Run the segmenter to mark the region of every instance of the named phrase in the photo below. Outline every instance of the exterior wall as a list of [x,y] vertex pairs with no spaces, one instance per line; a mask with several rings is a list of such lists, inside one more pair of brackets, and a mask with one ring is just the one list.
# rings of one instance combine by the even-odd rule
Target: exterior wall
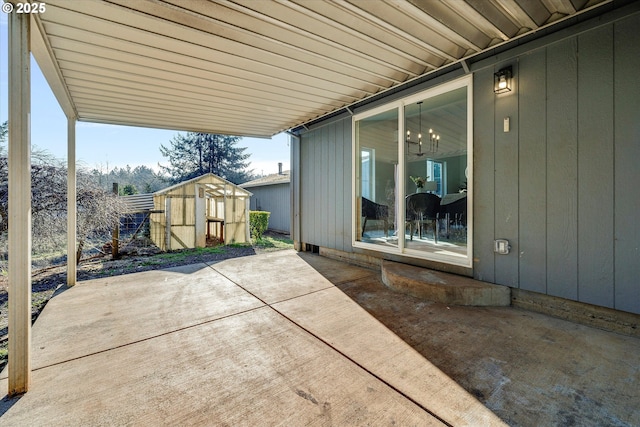
[[300,235],[294,239],[304,243],[350,252],[352,251],[351,242],[351,191],[352,187],[351,174],[352,155],[351,136],[351,118],[347,117],[304,134],[299,146],[300,153],[299,184],[300,211],[294,214],[299,214],[300,226]]
[[[174,196],[170,196],[171,202],[171,211],[170,213],[172,238],[170,244],[170,249],[174,249],[192,248],[196,247],[195,236],[195,214],[194,209],[195,201],[195,197],[178,197]],[[166,213],[153,213],[150,219],[151,238],[160,249],[166,250]],[[167,195],[156,195],[154,198],[155,208],[159,210],[165,210]]]
[[[615,309],[640,313],[640,226],[636,220],[640,205],[640,193],[636,184],[640,182],[640,88],[637,82],[637,71],[640,66],[640,13],[513,57],[503,56],[493,66],[474,73],[474,170],[475,174],[474,191],[475,220],[474,239],[474,276],[478,279],[522,289]],[[507,65],[514,66],[515,90],[506,96],[495,96],[491,90],[494,72]],[[495,255],[491,250],[495,238],[508,238],[513,249],[509,255]],[[504,117],[511,117],[511,132],[504,133],[502,124]]]
[[[474,255],[473,276],[478,279],[538,293],[640,314],[640,224],[636,218],[640,209],[640,89],[637,76],[640,64],[640,13],[635,13],[609,23],[582,23],[578,27],[519,46],[471,65],[474,78],[474,179],[471,190],[474,198]],[[300,230],[293,240],[347,252],[356,252],[351,246],[351,117],[319,124],[302,134],[293,173],[298,174],[300,203],[294,214],[299,215]],[[508,95],[493,94],[493,73],[508,65],[513,66],[514,90]],[[494,255],[493,240],[507,238],[513,248],[508,255]],[[504,117],[510,117],[511,131],[503,132]],[[402,261],[420,264],[417,260],[406,259]]]
[[290,233],[291,214],[290,203],[291,205],[290,188],[289,183],[276,184],[252,187],[247,187],[248,190],[252,192],[250,209],[266,211],[270,212],[269,225],[269,229],[274,231]]

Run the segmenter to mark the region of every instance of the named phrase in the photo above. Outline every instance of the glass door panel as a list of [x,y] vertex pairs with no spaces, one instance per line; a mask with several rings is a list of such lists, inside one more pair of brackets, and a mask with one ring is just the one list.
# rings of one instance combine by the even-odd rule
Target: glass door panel
[[397,202],[398,146],[398,108],[390,110],[355,121],[356,157],[356,177],[355,188],[356,192],[355,227],[356,241],[378,245],[397,247],[398,242],[395,211]]
[[404,235],[406,251],[415,251],[447,257],[467,257],[466,196],[467,138],[467,86],[434,96],[422,99],[407,104],[404,109],[405,137],[405,190],[404,198],[405,220]]

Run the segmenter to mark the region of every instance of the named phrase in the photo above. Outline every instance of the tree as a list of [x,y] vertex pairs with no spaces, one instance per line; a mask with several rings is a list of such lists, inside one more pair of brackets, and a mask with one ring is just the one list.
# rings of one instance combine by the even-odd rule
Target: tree
[[135,186],[131,184],[126,184],[125,186],[121,188],[119,192],[121,196],[131,195],[138,194],[138,192]]
[[113,183],[118,183],[121,189],[129,186],[129,190],[135,189],[135,192],[128,194],[136,194],[141,191],[145,193],[153,193],[167,186],[167,177],[144,165],[138,166],[132,169],[128,164],[126,167],[120,168],[116,167],[108,171],[108,166],[100,165],[91,170],[91,174],[100,187],[107,191],[111,191]]
[[[31,170],[32,192],[31,206],[32,216],[33,250],[35,254],[54,253],[64,248],[66,240],[63,236],[67,227],[67,170],[64,164],[46,152],[33,149]],[[75,262],[79,262],[87,241],[93,238],[109,233],[119,220],[120,212],[124,212],[124,205],[121,199],[99,187],[91,174],[83,170],[77,170],[77,237],[78,249]],[[8,228],[8,161],[5,154],[0,154],[0,241],[3,246],[2,250],[6,252],[6,240]]]
[[206,173],[212,173],[237,184],[247,181],[251,176],[251,171],[247,169],[249,165],[248,159],[251,154],[245,154],[246,147],[242,148],[235,145],[241,140],[241,137],[212,134],[188,132],[186,135],[178,134],[171,140],[169,148],[161,145],[160,150],[162,155],[169,159],[169,166],[159,165],[164,172],[169,175],[172,183],[176,183],[196,177]]
[[3,144],[6,142],[8,133],[8,121],[3,122],[5,123],[0,124],[0,143]]

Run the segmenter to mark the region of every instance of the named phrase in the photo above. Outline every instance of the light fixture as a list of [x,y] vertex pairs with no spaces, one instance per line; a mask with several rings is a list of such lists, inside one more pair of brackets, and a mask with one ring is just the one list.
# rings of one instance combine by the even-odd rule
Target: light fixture
[[429,151],[433,152],[437,152],[440,138],[440,135],[436,135],[434,131],[431,129],[429,129],[429,140],[430,144]]
[[[420,157],[425,154],[422,149],[423,146],[422,141],[422,112],[421,114],[422,101],[416,103],[419,107],[419,129],[418,138],[417,142],[411,141],[411,131],[407,130],[406,138],[407,146],[407,150],[408,154],[414,154]],[[440,135],[437,135],[430,127],[429,132],[429,152],[437,152],[438,147],[440,138]],[[411,144],[418,144],[418,149],[417,153],[411,153],[410,148]]]
[[509,92],[512,90],[512,67],[510,66],[500,70],[494,74],[494,92],[497,94]]

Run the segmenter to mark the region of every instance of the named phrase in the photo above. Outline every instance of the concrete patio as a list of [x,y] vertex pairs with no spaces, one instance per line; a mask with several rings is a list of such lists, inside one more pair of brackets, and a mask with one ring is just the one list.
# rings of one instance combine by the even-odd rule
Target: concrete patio
[[[218,262],[83,282],[53,297],[33,327],[32,386],[28,393],[16,399],[4,398],[0,405],[1,426],[192,425],[333,425],[340,426],[363,425],[502,425],[504,420],[512,425],[595,424],[639,425],[640,340],[510,308],[452,308],[394,293],[381,284],[379,272],[345,264],[315,255],[288,250]],[[6,370],[0,378],[0,386],[7,390]]]

